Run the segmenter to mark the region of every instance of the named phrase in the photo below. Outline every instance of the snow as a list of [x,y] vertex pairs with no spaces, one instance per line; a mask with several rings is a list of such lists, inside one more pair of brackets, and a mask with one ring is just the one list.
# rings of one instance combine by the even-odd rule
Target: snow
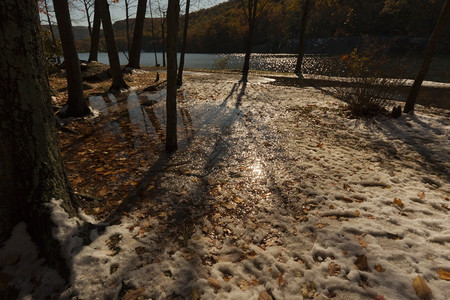
[[[69,218],[56,200],[51,202],[53,220],[58,226],[53,233],[63,244],[63,252],[72,270],[70,282],[66,287],[61,278],[37,257],[37,251],[26,232],[25,223],[18,224],[0,251],[0,270],[13,278],[8,284],[20,290],[19,299],[45,298],[62,289],[61,298],[90,299],[113,299],[124,293],[133,291],[145,299],[165,299],[176,294],[188,299],[255,299],[269,289],[275,299],[301,299],[307,283],[314,283],[316,299],[374,299],[380,294],[386,299],[417,299],[412,282],[419,274],[432,290],[434,299],[449,299],[450,282],[439,278],[437,271],[441,268],[450,272],[450,181],[450,121],[448,111],[417,106],[416,114],[393,119],[382,116],[366,120],[348,119],[340,111],[342,103],[320,89],[276,86],[270,78],[252,77],[244,88],[235,75],[216,75],[190,72],[183,87],[187,111],[191,113],[196,132],[191,143],[182,147],[171,159],[173,169],[183,161],[197,177],[163,173],[159,183],[164,190],[148,203],[121,216],[120,223],[109,224],[104,231],[93,229],[90,234],[91,244],[85,246],[76,232],[84,222],[105,225],[80,211],[80,218]],[[192,217],[195,222],[192,229],[183,229],[184,222],[175,231],[166,226],[169,218],[149,213],[163,203],[171,203],[178,210],[184,201],[195,207]],[[367,257],[369,271],[359,270],[354,263],[361,255]],[[197,178],[207,183],[208,191],[201,192]],[[17,262],[7,263],[13,255],[21,258]],[[333,274],[331,263],[339,266]]]

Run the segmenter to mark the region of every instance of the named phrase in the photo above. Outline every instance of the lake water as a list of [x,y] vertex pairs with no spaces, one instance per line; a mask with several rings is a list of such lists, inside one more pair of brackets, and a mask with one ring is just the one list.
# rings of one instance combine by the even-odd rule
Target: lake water
[[[244,54],[237,53],[233,54],[207,54],[187,53],[185,57],[185,68],[198,69],[241,69],[244,61]],[[268,71],[287,72],[293,72],[296,64],[296,54],[252,54],[250,64],[251,69]],[[341,75],[338,67],[331,67],[341,60],[339,56],[306,55],[304,61],[303,72],[309,74],[340,76]],[[426,80],[444,82],[450,82],[450,55],[441,55],[434,58]],[[392,59],[403,67],[400,76],[404,78],[414,79],[420,67],[423,58],[420,56],[410,56],[406,57],[397,57]],[[141,66],[156,66],[154,53],[144,52],[141,55]],[[99,62],[109,64],[107,53],[99,53],[98,58]],[[119,54],[121,64],[126,65],[128,61],[124,53]],[[79,58],[83,60],[88,60],[89,53],[80,53]],[[162,53],[157,53],[158,64],[162,65]],[[387,70],[385,77],[392,77]]]

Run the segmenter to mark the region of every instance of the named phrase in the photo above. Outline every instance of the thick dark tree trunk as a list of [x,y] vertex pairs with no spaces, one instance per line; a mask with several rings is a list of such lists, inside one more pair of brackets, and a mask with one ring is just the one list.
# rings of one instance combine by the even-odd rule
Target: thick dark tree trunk
[[296,66],[294,72],[298,74],[301,74],[302,72],[301,68],[303,63],[304,52],[305,36],[307,23],[309,12],[311,1],[312,0],[305,0],[302,14],[301,25],[299,40],[298,53]]
[[101,23],[100,12],[98,6],[98,0],[95,0],[94,9],[94,17],[92,31],[91,39],[90,52],[89,56],[88,61],[97,61],[98,59],[98,51],[100,36],[100,27]]
[[135,68],[140,68],[140,57],[142,45],[142,41],[144,22],[145,21],[146,7],[147,0],[139,0],[138,5],[134,30],[133,42],[131,48],[129,55],[129,60],[128,67]]
[[167,47],[168,55],[167,78],[167,95],[166,102],[167,116],[166,139],[166,152],[171,153],[177,150],[177,108],[176,104],[177,88],[177,38],[179,11],[179,0],[169,0],[168,4],[167,23],[168,27],[167,34]]
[[57,19],[61,42],[63,50],[65,69],[66,69],[67,83],[68,87],[67,116],[83,116],[91,112],[84,99],[81,71],[72,28],[68,4],[68,0],[54,0],[53,2],[55,13]]
[[110,69],[112,77],[112,86],[109,88],[112,90],[117,90],[129,88],[123,79],[121,71],[120,62],[117,47],[115,40],[114,35],[109,9],[109,4],[108,6],[107,0],[97,0],[99,3],[99,7],[103,28],[108,54],[109,61],[110,65]]
[[[50,17],[50,14],[48,8],[47,0],[44,0],[44,5],[45,7],[47,20],[48,24],[52,39],[53,43],[55,47],[56,49],[57,47],[57,43],[54,32],[52,24]],[[57,56],[57,61],[59,65],[61,62],[60,58],[61,57]]]
[[189,22],[189,18],[190,0],[186,0],[185,18],[184,21],[183,38],[181,51],[180,58],[179,69],[178,67],[177,84],[179,86],[181,86],[183,82],[183,76],[184,62],[186,49],[187,41],[188,26]]
[[405,113],[413,112],[416,100],[421,86],[428,72],[434,53],[436,47],[437,41],[443,29],[450,14],[450,1],[446,0],[444,4],[439,18],[429,41],[426,51],[423,63],[417,76],[414,82],[410,92],[407,98],[404,110]]
[[53,238],[52,231],[54,225],[50,218],[49,208],[44,205],[54,198],[63,200],[63,206],[69,214],[74,214],[75,210],[71,202],[71,190],[64,169],[58,146],[50,94],[43,56],[37,5],[35,0],[1,0],[0,6],[0,95],[0,242],[5,239],[17,222],[26,221],[28,231],[38,246],[41,254],[47,259],[47,263],[56,268],[66,279],[70,274],[61,255],[59,243]]

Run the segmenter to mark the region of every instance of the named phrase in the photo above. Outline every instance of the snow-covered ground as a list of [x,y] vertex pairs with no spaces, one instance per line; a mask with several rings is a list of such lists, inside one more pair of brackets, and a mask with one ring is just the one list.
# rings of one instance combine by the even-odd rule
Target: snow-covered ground
[[[57,297],[80,299],[274,299],[420,299],[413,284],[418,275],[431,290],[433,299],[450,299],[450,283],[445,272],[450,272],[450,111],[418,107],[415,114],[393,119],[384,116],[363,120],[345,118],[342,103],[320,88],[306,87],[302,88],[271,85],[271,80],[251,77],[245,86],[236,76],[191,73],[183,87],[180,113],[185,123],[179,132],[182,147],[171,157],[161,156],[158,167],[150,168],[146,178],[139,183],[139,201],[103,231],[91,231],[92,244],[83,246],[81,238],[77,237],[77,220],[69,220],[54,200],[54,220],[61,225],[56,234],[65,243],[63,247],[72,269],[71,282],[67,285],[37,257],[36,250],[26,235],[24,223],[17,226],[12,237],[0,250],[0,289],[6,283],[19,289],[21,299],[45,298],[59,288],[64,292]],[[81,214],[84,221],[98,222],[88,216]]]

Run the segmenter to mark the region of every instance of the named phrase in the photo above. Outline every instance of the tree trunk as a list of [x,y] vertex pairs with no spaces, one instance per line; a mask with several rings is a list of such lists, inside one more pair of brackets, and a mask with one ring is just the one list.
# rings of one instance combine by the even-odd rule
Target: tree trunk
[[68,91],[67,111],[66,116],[83,116],[91,112],[85,101],[84,98],[82,82],[82,78],[78,55],[75,44],[74,36],[72,28],[68,4],[68,0],[54,0],[53,3],[62,45],[67,79]]
[[305,0],[305,1],[302,14],[301,25],[299,40],[298,53],[296,66],[294,72],[298,74],[301,74],[302,72],[301,68],[302,66],[304,54],[304,48],[305,38],[306,28],[311,0]]
[[97,0],[99,3],[99,9],[103,26],[103,29],[107,48],[111,74],[112,76],[112,84],[110,88],[112,90],[117,90],[129,88],[123,79],[121,71],[120,62],[117,47],[115,40],[114,35],[109,9],[109,4],[108,6],[107,0]]
[[250,62],[251,52],[252,48],[252,44],[254,29],[254,24],[250,23],[249,26],[249,30],[247,44],[243,67],[242,72],[242,77],[241,81],[246,82],[248,81],[248,77]]
[[144,22],[145,21],[146,7],[147,0],[139,0],[138,5],[134,30],[133,42],[131,48],[129,55],[129,60],[128,67],[135,68],[140,68],[140,57],[142,45],[142,41]]
[[165,13],[163,17],[161,20],[162,39],[162,51],[163,67],[167,66],[166,65],[166,47],[165,32],[165,28],[166,18]]
[[407,113],[413,112],[415,104],[421,85],[427,74],[432,60],[438,39],[444,27],[449,16],[450,8],[450,4],[449,0],[447,0],[444,4],[439,18],[429,41],[425,54],[424,60],[421,67],[419,72],[414,82],[406,101],[404,112]]
[[127,47],[128,55],[129,55],[131,48],[130,28],[129,23],[129,4],[128,0],[124,0],[125,4],[126,22],[126,35]]
[[88,3],[90,3],[89,0],[83,0],[83,4],[85,9],[86,18],[88,27],[89,34],[92,40],[92,23],[90,18],[89,7]]
[[90,48],[90,52],[89,56],[88,61],[97,61],[98,59],[98,51],[100,36],[100,27],[101,23],[100,12],[98,6],[98,0],[95,0],[94,9],[94,17],[92,31]]
[[181,86],[183,82],[183,76],[184,62],[186,49],[187,39],[188,28],[189,20],[189,16],[190,0],[186,0],[185,19],[183,33],[182,49],[181,50],[179,67],[178,71],[177,84],[179,86]]
[[[57,43],[54,33],[52,23],[50,18],[50,14],[48,8],[47,0],[44,0],[44,4],[46,12],[47,19],[53,43],[55,47],[56,50],[57,46],[58,48]],[[57,57],[57,63],[60,64],[61,64],[61,61],[59,55]]]
[[35,0],[1,0],[0,5],[0,74],[0,142],[0,241],[4,240],[18,221],[25,221],[29,232],[48,264],[57,269],[63,277],[67,278],[70,274],[61,255],[59,243],[53,238],[52,231],[54,225],[50,218],[50,211],[44,204],[54,198],[63,200],[63,206],[69,214],[76,214],[70,198],[72,193],[64,169],[58,146],[50,92],[44,63],[37,5]]
[[167,38],[168,64],[167,69],[167,88],[166,105],[167,115],[166,138],[166,152],[171,153],[177,150],[177,109],[176,105],[177,87],[177,38],[179,10],[179,0],[169,0],[168,4],[167,25],[168,23]]
[[152,13],[151,0],[149,0],[149,7],[151,19],[151,23],[152,37],[152,41],[154,53],[155,59],[155,66],[159,66],[157,58],[157,54],[155,42],[154,24],[154,21]]

